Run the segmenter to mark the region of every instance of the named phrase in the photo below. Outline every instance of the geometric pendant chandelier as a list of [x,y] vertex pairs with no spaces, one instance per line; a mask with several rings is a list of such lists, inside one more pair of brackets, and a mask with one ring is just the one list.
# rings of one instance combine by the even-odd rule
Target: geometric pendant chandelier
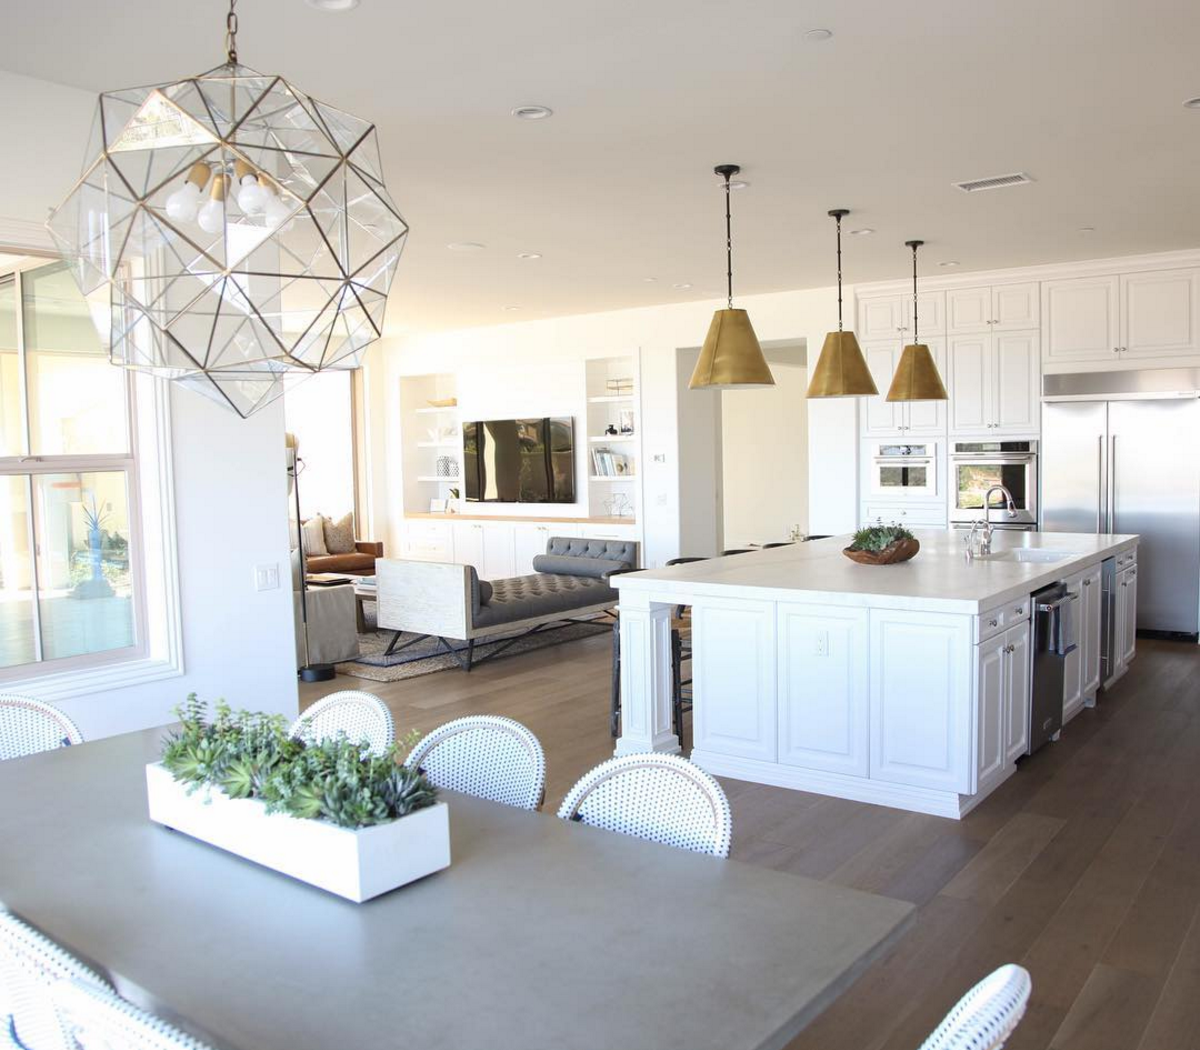
[[305,95],[279,76],[263,75],[237,62],[237,18],[232,0],[227,18],[227,63],[208,72],[170,83],[101,94],[83,174],[46,224],[85,295],[113,364],[154,373],[201,392],[246,417],[278,398],[293,384],[322,370],[359,368],[365,347],[381,336],[387,297],[408,230],[384,183],[374,125]]

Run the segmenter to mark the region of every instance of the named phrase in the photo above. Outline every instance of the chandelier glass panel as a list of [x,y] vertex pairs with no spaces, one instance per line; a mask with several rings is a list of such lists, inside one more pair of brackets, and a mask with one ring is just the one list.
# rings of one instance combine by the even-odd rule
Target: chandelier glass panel
[[323,369],[356,369],[366,346],[382,334],[386,300],[408,229],[385,187],[374,125],[303,94],[281,77],[261,74],[233,61],[201,75],[161,85],[101,94],[83,174],[47,224],[89,302],[114,364],[152,372],[204,393],[245,417],[267,405],[295,381]]

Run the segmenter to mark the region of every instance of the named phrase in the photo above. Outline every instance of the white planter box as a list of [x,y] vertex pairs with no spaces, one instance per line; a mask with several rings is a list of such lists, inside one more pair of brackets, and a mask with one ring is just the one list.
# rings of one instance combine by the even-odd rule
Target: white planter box
[[437,803],[391,823],[358,829],[343,828],[321,821],[267,813],[265,803],[252,799],[231,799],[216,789],[188,792],[157,762],[146,767],[149,816],[153,821],[353,901],[362,902],[450,865],[448,810],[445,803]]

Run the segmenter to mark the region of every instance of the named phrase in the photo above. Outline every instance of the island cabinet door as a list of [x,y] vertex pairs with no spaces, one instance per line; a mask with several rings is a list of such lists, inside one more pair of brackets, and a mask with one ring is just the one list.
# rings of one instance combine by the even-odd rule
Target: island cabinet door
[[1000,635],[976,645],[977,789],[982,790],[1005,768],[1005,698],[1007,662],[1007,648],[1004,636]]
[[1083,706],[1084,699],[1083,692],[1084,664],[1086,645],[1086,611],[1084,605],[1083,573],[1065,580],[1068,592],[1072,599],[1072,611],[1075,617],[1078,645],[1064,658],[1064,686],[1063,717],[1064,723],[1074,716]]
[[870,614],[870,663],[871,779],[973,795],[975,789],[975,762],[972,671],[974,643],[971,617],[936,613],[872,610]]
[[1008,761],[1013,762],[1027,751],[1029,743],[1029,726],[1031,707],[1031,634],[1029,621],[1022,621],[1004,633],[1008,662],[1006,671],[1005,712],[1006,735],[1005,740],[1006,757]]
[[1081,585],[1081,610],[1078,630],[1080,638],[1079,649],[1081,653],[1081,692],[1084,699],[1094,700],[1101,682],[1102,582],[1101,566],[1096,565],[1085,572]]
[[867,610],[780,602],[778,607],[779,689],[779,763],[864,777],[869,773],[869,695],[868,691],[869,625]]
[[705,598],[692,606],[693,653],[692,658],[694,747],[699,750],[772,762],[777,760],[777,735],[775,603],[749,600]]

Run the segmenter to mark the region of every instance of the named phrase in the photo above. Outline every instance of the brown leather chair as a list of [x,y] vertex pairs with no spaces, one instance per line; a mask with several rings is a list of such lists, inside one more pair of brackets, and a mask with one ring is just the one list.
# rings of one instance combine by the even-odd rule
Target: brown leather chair
[[360,575],[375,575],[375,559],[384,557],[384,546],[382,542],[355,541],[355,553],[320,555],[308,555],[305,560],[306,570],[310,573],[333,573],[342,572]]

